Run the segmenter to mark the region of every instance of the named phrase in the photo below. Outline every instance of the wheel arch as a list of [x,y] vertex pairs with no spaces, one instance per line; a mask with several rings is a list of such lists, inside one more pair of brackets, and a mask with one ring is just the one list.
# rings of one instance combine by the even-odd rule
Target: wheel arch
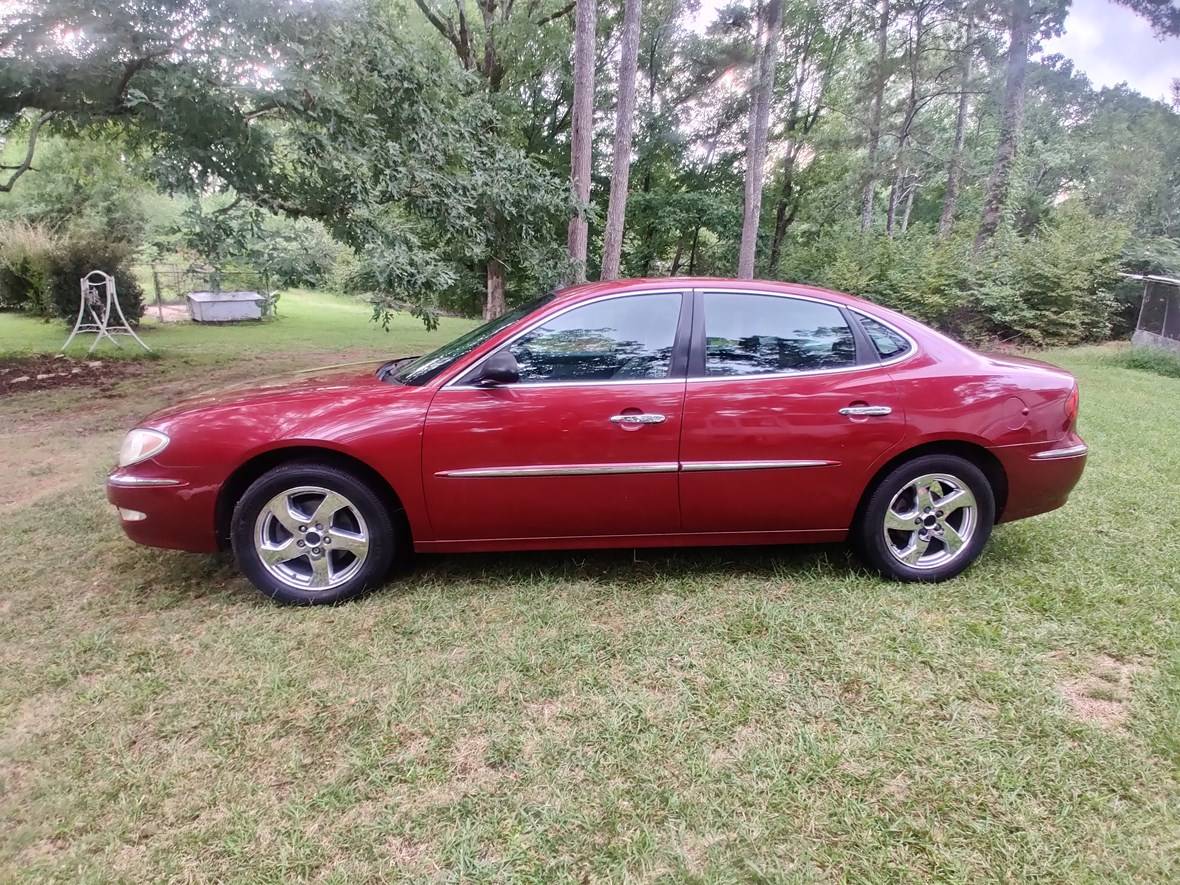
[[215,510],[215,529],[219,548],[226,551],[230,545],[230,524],[235,505],[249,486],[266,472],[281,465],[301,461],[313,461],[347,470],[368,482],[382,501],[406,543],[411,544],[411,529],[401,499],[385,477],[361,459],[336,449],[308,444],[300,444],[271,449],[255,455],[237,467],[222,484],[218,492]]
[[959,439],[946,439],[926,442],[907,449],[897,454],[881,465],[864,488],[857,505],[852,524],[854,526],[858,523],[873,491],[884,476],[900,464],[925,455],[941,454],[961,457],[977,466],[984,474],[992,489],[995,500],[995,523],[1000,522],[1008,497],[1008,478],[1003,466],[997,457],[981,444]]

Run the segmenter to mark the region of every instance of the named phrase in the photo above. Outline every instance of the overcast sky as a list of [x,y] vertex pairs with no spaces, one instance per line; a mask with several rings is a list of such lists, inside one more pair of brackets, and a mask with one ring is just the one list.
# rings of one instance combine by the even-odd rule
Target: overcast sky
[[1124,81],[1133,88],[1152,98],[1168,99],[1171,80],[1180,77],[1180,37],[1162,41],[1155,39],[1148,23],[1129,9],[1106,0],[1073,0],[1062,37],[1045,42],[1044,53],[1059,53],[1074,60],[1076,67],[1084,72],[1095,86],[1111,86]]
[[[1147,22],[1127,8],[1105,0],[1073,0],[1062,37],[1047,42],[1044,47],[1045,54],[1059,53],[1072,59],[1076,67],[1085,73],[1096,87],[1109,86],[1122,82],[1152,98],[1169,100],[1171,79],[1180,78],[1180,37],[1162,41],[1155,39]],[[703,0],[692,24],[701,30],[714,20],[717,9],[725,0]]]

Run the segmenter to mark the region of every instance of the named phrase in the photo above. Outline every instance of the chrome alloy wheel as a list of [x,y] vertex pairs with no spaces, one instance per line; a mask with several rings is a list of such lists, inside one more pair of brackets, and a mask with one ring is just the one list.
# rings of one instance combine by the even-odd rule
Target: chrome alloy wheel
[[939,473],[923,475],[913,480],[894,495],[885,513],[883,531],[887,549],[896,560],[909,567],[922,570],[938,568],[958,558],[968,546],[976,531],[978,523],[976,499],[964,481],[952,475]]
[[328,590],[344,584],[361,569],[369,553],[369,531],[359,509],[343,495],[320,486],[300,486],[283,491],[274,497],[262,508],[255,522],[254,545],[260,561],[268,573],[288,587],[305,590]]

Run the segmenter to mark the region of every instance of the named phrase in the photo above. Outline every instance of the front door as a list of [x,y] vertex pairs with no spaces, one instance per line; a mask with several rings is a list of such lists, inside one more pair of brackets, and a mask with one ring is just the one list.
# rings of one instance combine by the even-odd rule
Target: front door
[[520,382],[488,388],[463,382],[479,369],[440,389],[428,410],[423,439],[423,481],[432,528],[438,541],[459,541],[556,538],[674,533],[680,528],[677,471],[685,385],[683,360],[674,359],[683,311],[686,336],[689,298],[676,291],[611,297],[559,310],[506,344],[520,365]]
[[693,532],[836,530],[847,529],[860,494],[875,464],[902,436],[905,418],[888,372],[878,366],[876,353],[867,354],[868,340],[853,333],[851,314],[825,302],[779,295],[736,292],[703,292],[694,345],[694,363],[686,391],[681,456],[681,500],[684,531]]

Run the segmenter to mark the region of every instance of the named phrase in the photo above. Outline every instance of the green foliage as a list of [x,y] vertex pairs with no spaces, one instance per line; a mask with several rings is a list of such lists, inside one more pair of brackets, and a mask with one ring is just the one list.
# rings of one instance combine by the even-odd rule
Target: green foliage
[[1125,368],[1135,369],[1173,378],[1180,378],[1180,354],[1153,347],[1134,347],[1111,356],[1107,358],[1108,364]]
[[862,234],[852,225],[826,232],[807,247],[792,250],[782,268],[783,277],[813,283],[859,294],[969,339],[1000,338],[1038,345],[1075,343],[1106,338],[1118,306],[1113,294],[1125,230],[1116,225],[1097,222],[1080,204],[1063,205],[1027,239],[1010,233],[996,238],[983,255],[973,257],[970,242],[960,237],[941,241],[927,228],[913,228],[894,239],[875,233]]
[[[379,322],[403,308],[432,325],[441,311],[477,314],[484,305],[488,268],[502,268],[510,305],[561,283],[570,275],[563,242],[569,214],[570,30],[562,0],[517,5],[471,0],[452,8],[435,0],[330,0],[280,4],[270,0],[101,0],[92,4],[47,0],[0,11],[0,127],[5,175],[17,188],[0,196],[0,218],[35,222],[68,239],[113,241],[154,256],[262,271],[278,286],[331,285],[367,294]],[[881,66],[877,66],[878,13],[850,0],[786,0],[759,248],[762,275],[815,282],[863,293],[966,338],[1002,337],[1033,343],[1088,340],[1124,329],[1136,296],[1110,285],[1120,239],[1126,238],[1125,269],[1172,273],[1180,231],[1180,113],[1123,87],[1097,90],[1067,60],[1051,55],[1029,64],[1023,122],[1001,231],[978,256],[972,246],[1002,119],[1010,3],[891,4]],[[644,4],[640,54],[641,80],[622,267],[629,276],[733,274],[740,226],[754,4],[748,0],[724,4],[704,31],[693,25],[694,3],[652,0]],[[609,109],[619,77],[613,58],[620,8],[599,4],[598,112]],[[962,160],[953,236],[937,236],[952,154]],[[609,180],[599,176],[591,192],[591,276],[595,269]],[[1060,24],[1063,1],[1033,8],[1034,30],[1043,37]],[[612,150],[612,127],[597,127],[594,154],[598,173]],[[878,73],[885,78],[879,133],[867,131]],[[967,93],[962,143],[955,140],[960,88]],[[864,227],[859,223],[865,186],[875,202]],[[36,162],[22,165],[25,148],[39,130]],[[962,84],[957,61],[972,61]],[[1131,4],[1148,17],[1154,2]]]
[[991,333],[1040,345],[1102,340],[1108,336],[1117,305],[1112,290],[1118,279],[1119,258],[1127,231],[1114,223],[1100,223],[1081,205],[1067,204],[1039,227],[1034,236],[1024,239],[1007,238],[1003,244],[996,244],[974,271],[981,284],[976,293],[977,310]]
[[53,312],[62,319],[72,321],[78,313],[80,294],[80,279],[93,270],[101,270],[114,276],[119,301],[126,319],[133,324],[137,323],[144,311],[143,292],[130,267],[130,255],[126,248],[111,241],[76,239],[63,242],[53,252],[51,269],[48,276],[49,292]]
[[[123,155],[124,145],[108,130],[91,137],[69,139],[57,138],[43,142],[38,150],[36,166],[21,179],[19,185],[10,193],[0,193],[0,219],[21,220],[48,228],[61,236],[106,239],[136,247],[141,243],[148,223],[145,201],[152,192],[151,186],[130,168]],[[19,144],[4,153],[5,160],[10,163],[23,146]]]
[[0,308],[20,310],[36,314],[48,314],[50,305],[49,284],[53,261],[58,245],[56,236],[45,227],[21,221],[0,222]]

